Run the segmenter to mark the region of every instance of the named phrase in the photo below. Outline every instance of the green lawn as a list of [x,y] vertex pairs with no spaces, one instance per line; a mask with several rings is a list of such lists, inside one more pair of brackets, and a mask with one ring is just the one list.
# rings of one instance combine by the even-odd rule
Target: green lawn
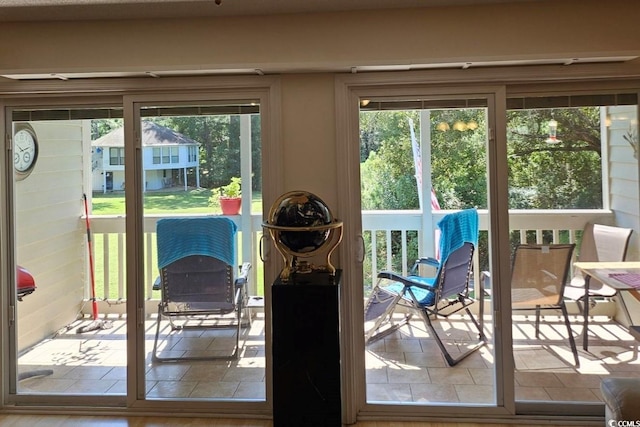
[[[186,191],[176,191],[166,192],[162,191],[145,193],[144,198],[144,210],[146,214],[181,213],[221,213],[218,207],[215,208],[208,205],[208,200],[211,194],[211,190],[207,189],[193,189]],[[93,215],[123,215],[125,212],[125,198],[123,192],[118,192],[105,194],[99,193],[93,194],[92,199]],[[252,200],[252,212],[262,212],[262,200],[261,193],[254,192]]]
[[[210,213],[217,214],[221,213],[220,209],[208,206],[208,200],[211,193],[210,190],[200,189],[185,191],[159,192],[146,192],[144,198],[144,214],[158,214],[169,213],[173,214],[186,213]],[[92,194],[92,215],[125,215],[125,200],[124,193],[109,193],[107,194]],[[109,272],[110,282],[108,299],[118,299],[118,251],[119,245],[116,234],[109,238]],[[95,235],[93,240],[96,257],[94,262],[96,285],[96,297],[102,300],[104,292],[104,261],[102,255],[102,250],[104,239],[103,235]],[[258,281],[257,286],[258,294],[263,296],[263,266],[261,262],[253,268],[258,268],[257,275]],[[262,212],[262,207],[261,193],[253,193],[252,212]],[[154,291],[152,297],[156,299],[160,297],[159,291]],[[151,283],[156,277],[145,279]],[[124,242],[121,243],[124,251]],[[154,244],[152,250],[156,251]]]

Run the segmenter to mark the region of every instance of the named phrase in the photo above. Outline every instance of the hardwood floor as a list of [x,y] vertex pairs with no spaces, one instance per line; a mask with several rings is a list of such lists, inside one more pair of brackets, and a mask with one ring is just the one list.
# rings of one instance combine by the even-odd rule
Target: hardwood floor
[[[273,427],[272,421],[266,420],[191,418],[182,417],[178,418],[156,417],[147,416],[141,417],[134,416],[126,417],[119,417],[56,415],[0,415],[0,426],[5,427],[184,427]],[[481,423],[406,422],[384,421],[365,421],[356,423],[353,427],[517,427],[565,427],[572,424],[554,425],[545,423],[537,424],[525,424],[517,423],[501,424],[491,423],[487,424]]]

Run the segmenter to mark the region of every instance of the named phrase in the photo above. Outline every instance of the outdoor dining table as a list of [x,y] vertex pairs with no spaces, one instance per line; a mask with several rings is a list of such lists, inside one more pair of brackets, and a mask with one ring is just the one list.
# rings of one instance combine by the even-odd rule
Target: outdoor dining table
[[[616,290],[617,294],[623,291],[627,292],[640,302],[640,262],[577,262],[573,265],[581,271],[585,279],[585,289],[584,293],[585,297],[584,314],[583,341],[583,349],[588,351],[588,339],[589,305],[588,301],[590,281],[593,278]],[[640,325],[633,325],[633,321],[626,303],[622,296],[620,299],[622,309],[628,323],[630,332],[636,339],[640,340]]]

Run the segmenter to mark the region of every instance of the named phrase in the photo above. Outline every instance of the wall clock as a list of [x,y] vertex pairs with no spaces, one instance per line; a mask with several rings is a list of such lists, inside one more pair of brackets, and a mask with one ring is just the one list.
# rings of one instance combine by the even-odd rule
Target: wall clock
[[16,179],[21,180],[26,178],[32,171],[35,165],[38,155],[38,149],[39,151],[37,136],[33,128],[28,123],[17,123],[15,127],[13,142],[14,168]]

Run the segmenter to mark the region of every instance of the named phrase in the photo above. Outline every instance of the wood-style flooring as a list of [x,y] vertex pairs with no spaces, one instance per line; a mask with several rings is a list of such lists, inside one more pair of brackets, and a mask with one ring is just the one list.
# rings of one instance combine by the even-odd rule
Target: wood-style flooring
[[[184,426],[191,427],[273,427],[272,421],[265,420],[194,418],[174,418],[146,416],[117,417],[57,415],[0,415],[0,426],[5,427],[180,427]],[[570,424],[557,425],[547,424],[522,424],[518,423],[500,424],[493,423],[487,424],[476,423],[410,422],[378,421],[357,422],[353,427],[517,427],[565,427]]]

